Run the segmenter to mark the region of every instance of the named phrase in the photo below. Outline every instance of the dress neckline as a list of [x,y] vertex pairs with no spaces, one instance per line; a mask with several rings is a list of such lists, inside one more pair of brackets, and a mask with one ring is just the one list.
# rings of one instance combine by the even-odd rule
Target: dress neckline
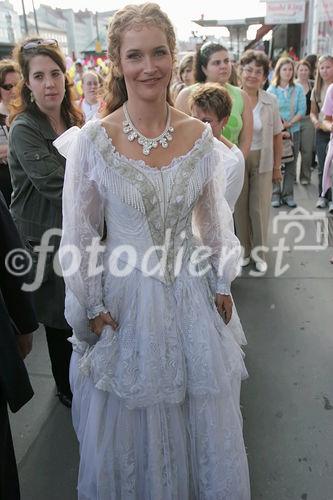
[[206,124],[201,136],[196,140],[191,148],[187,152],[182,155],[174,157],[168,165],[164,165],[160,167],[153,167],[148,165],[144,160],[138,159],[133,159],[128,157],[122,153],[119,152],[114,145],[112,139],[108,134],[106,128],[102,124],[101,120],[96,120],[93,122],[89,122],[94,124],[103,137],[111,147],[113,153],[118,160],[125,162],[142,170],[151,172],[157,174],[164,171],[171,171],[180,163],[186,160],[194,151],[202,149],[206,142],[213,139],[211,128],[209,124]]

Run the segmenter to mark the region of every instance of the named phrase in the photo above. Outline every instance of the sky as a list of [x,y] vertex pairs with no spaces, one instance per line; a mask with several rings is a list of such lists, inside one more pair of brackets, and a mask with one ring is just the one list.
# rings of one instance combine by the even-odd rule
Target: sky
[[[248,17],[265,16],[266,4],[259,0],[161,0],[156,1],[169,16],[173,23],[176,29],[178,39],[185,40],[190,36],[192,30],[197,31],[198,35],[211,34],[215,34],[214,28],[204,29],[190,21],[194,19],[200,19],[203,13],[205,19],[216,19],[220,20],[241,19]],[[46,0],[39,2],[35,0],[36,9],[42,3],[54,7],[67,8],[71,8],[75,11],[87,9],[97,11],[117,10],[129,3],[140,4],[144,0],[114,0],[110,1],[104,0]],[[9,0],[13,5],[16,11],[20,14],[22,13],[22,0]],[[32,0],[24,0],[25,8],[27,13],[32,10]]]

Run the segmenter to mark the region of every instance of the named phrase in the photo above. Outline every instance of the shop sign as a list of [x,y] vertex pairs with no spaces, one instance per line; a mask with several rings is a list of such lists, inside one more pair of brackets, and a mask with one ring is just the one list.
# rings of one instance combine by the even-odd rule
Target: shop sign
[[265,24],[291,24],[304,23],[305,17],[305,0],[301,0],[299,1],[268,1],[266,4],[266,11]]
[[317,9],[318,7],[318,22],[320,22],[333,21],[333,0],[318,0]]

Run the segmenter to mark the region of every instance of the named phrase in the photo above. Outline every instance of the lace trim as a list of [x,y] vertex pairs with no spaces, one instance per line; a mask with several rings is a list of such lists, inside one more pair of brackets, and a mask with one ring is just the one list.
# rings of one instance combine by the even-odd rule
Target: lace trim
[[[84,128],[100,153],[104,161],[109,168],[105,169],[103,180],[125,202],[145,213],[154,245],[162,247],[165,243],[167,230],[169,230],[169,238],[173,243],[172,248],[167,255],[166,268],[164,274],[165,282],[170,283],[174,281],[174,275],[175,255],[184,242],[184,230],[188,238],[190,234],[191,218],[191,207],[210,176],[212,165],[216,164],[219,157],[218,153],[214,152],[212,135],[206,128],[201,138],[197,140],[193,148],[187,154],[175,159],[167,169],[157,171],[149,167],[141,160],[131,160],[118,153],[104,129],[99,122],[93,122]],[[158,182],[155,181],[161,179],[166,192],[162,194]],[[167,196],[162,205],[162,195]],[[153,173],[160,176],[149,175]],[[188,213],[183,213],[185,208]],[[182,167],[176,169],[176,165]]]
[[194,170],[193,174],[189,180],[188,188],[186,198],[186,203],[188,207],[192,206],[198,197],[202,192],[204,186],[215,174],[212,168],[213,167],[218,164],[220,157],[219,153],[214,150],[210,154],[205,156],[202,160],[199,166]]
[[122,202],[134,208],[144,214],[146,213],[145,207],[142,198],[141,193],[132,185],[114,170],[109,168],[105,168],[101,177],[101,181],[104,186],[116,196],[120,198]]

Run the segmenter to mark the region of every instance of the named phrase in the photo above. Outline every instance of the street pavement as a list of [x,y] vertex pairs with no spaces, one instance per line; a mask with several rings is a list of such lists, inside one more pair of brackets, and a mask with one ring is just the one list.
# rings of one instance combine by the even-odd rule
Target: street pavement
[[[298,227],[285,226],[298,215],[291,216],[284,206],[280,210],[273,209],[268,259],[269,271],[262,277],[253,276],[252,265],[247,267],[233,285],[233,295],[247,336],[248,344],[245,349],[249,377],[242,385],[242,409],[244,420],[244,433],[249,462],[253,500],[333,500],[333,333],[332,329],[333,287],[333,266],[328,262],[333,249],[294,249],[295,239],[301,239]],[[35,335],[33,351],[26,362],[35,392],[33,400],[11,419],[21,484],[22,500],[74,500],[76,496],[76,480],[79,456],[77,442],[71,424],[70,411],[58,402],[50,369],[44,332],[42,328]],[[296,185],[296,198],[301,207],[313,213],[316,199],[316,188],[314,184],[308,187]],[[316,242],[316,220],[301,220],[305,231],[303,240],[296,243],[319,246]],[[279,278],[273,275],[278,261],[276,247],[281,237],[285,237],[284,245],[290,247],[283,253],[281,266],[290,266]],[[279,234],[273,234],[273,218],[282,214],[280,222],[276,221]],[[289,215],[289,220],[284,220],[283,212]]]

